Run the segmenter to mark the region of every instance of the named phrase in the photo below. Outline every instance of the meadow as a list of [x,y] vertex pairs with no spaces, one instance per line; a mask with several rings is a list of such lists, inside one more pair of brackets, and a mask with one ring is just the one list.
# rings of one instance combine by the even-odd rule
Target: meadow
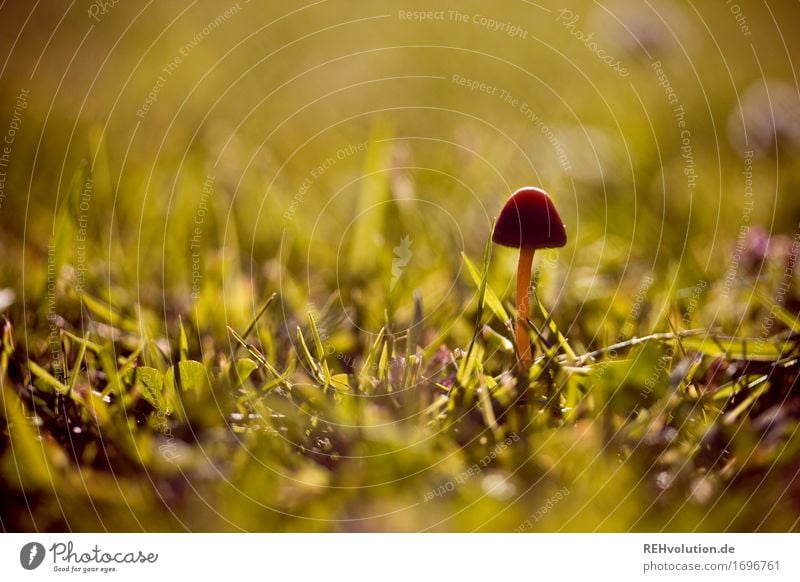
[[[0,3],[0,510],[2,531],[744,531],[800,531],[800,286],[797,279],[800,244],[800,93],[796,74],[800,40],[790,29],[800,16],[798,3],[672,2],[442,2],[433,9],[421,2],[322,0],[300,4],[188,1],[144,5],[122,0],[32,7],[26,1]],[[549,192],[566,226],[567,246],[536,252],[529,334],[535,348],[532,366],[520,372],[514,331],[516,252],[490,243],[494,221],[512,191],[531,184]]]

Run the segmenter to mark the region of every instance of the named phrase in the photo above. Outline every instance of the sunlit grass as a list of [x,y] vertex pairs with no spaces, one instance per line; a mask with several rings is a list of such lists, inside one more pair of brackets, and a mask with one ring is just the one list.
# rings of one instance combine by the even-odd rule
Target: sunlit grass
[[[546,41],[521,52],[517,40],[457,29],[467,50],[425,48],[442,35],[414,39],[420,46],[375,51],[375,43],[406,43],[409,30],[393,20],[356,34],[307,40],[266,63],[254,63],[275,46],[339,17],[324,6],[316,20],[289,21],[216,62],[210,40],[172,77],[148,116],[133,119],[157,73],[178,49],[169,38],[146,55],[124,91],[102,76],[96,93],[121,97],[114,114],[92,100],[83,110],[70,100],[45,123],[46,107],[33,98],[13,154],[17,170],[8,177],[8,196],[0,212],[2,345],[0,349],[0,528],[7,530],[511,531],[798,530],[800,448],[797,386],[800,352],[796,271],[798,158],[765,148],[751,161],[760,186],[752,208],[743,193],[744,160],[726,123],[737,105],[737,95],[694,85],[672,44],[648,47],[665,64],[689,117],[699,183],[689,189],[673,111],[640,48],[615,46],[631,69],[630,84],[599,68],[582,45],[569,46],[549,20],[538,33],[586,68],[591,82],[558,64]],[[550,191],[567,226],[568,245],[536,254],[530,327],[536,357],[527,373],[519,372],[513,327],[515,252],[489,244],[493,221],[510,192],[529,183]],[[498,85],[528,103],[569,154],[567,169],[542,130],[506,101],[453,83],[453,73]],[[220,30],[214,42],[233,45],[266,14],[249,15]],[[760,78],[761,70],[737,52],[743,86]],[[122,45],[110,58],[122,70],[142,56]],[[703,77],[720,69],[713,54],[693,60]],[[173,34],[181,39],[209,19],[198,13]],[[184,90],[208,71],[210,80],[183,102]],[[89,43],[113,37],[110,18]],[[319,72],[312,65],[339,58]]]

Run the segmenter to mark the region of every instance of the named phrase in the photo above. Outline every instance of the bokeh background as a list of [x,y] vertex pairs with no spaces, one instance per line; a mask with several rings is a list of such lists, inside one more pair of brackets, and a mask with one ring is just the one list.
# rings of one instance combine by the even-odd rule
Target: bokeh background
[[[800,92],[797,79],[799,3],[786,1],[430,2],[322,0],[308,3],[102,0],[7,2],[0,5],[0,306],[7,323],[2,454],[2,525],[4,529],[217,530],[727,530],[796,529],[799,501],[794,372],[771,384],[768,401],[727,435],[709,411],[666,414],[659,438],[634,430],[615,440],[635,406],[617,392],[629,382],[639,394],[661,358],[656,348],[634,352],[625,371],[600,372],[601,394],[585,414],[533,422],[521,441],[479,423],[455,428],[438,416],[436,395],[455,384],[447,369],[474,336],[477,290],[464,257],[480,267],[491,224],[508,195],[522,185],[538,185],[550,192],[567,226],[568,245],[537,256],[537,293],[578,355],[636,336],[694,329],[721,336],[761,338],[756,353],[778,333],[792,334],[799,301],[794,275],[800,215]],[[392,365],[366,406],[357,397],[301,405],[262,368],[245,382],[256,398],[228,376],[242,352],[227,327],[244,332],[273,291],[278,297],[251,331],[251,341],[278,370],[290,369],[294,390],[319,384],[298,354],[298,325],[310,345],[312,312],[333,373],[352,386],[376,341],[395,340],[378,359],[409,363],[411,335],[435,370],[412,404],[389,399]],[[164,373],[178,360],[201,361],[211,379],[194,411],[160,418],[158,400],[142,402],[128,373],[137,364]],[[488,377],[507,376],[509,334],[495,311],[491,334],[481,334]],[[516,255],[496,247],[488,274],[489,287],[504,301],[512,296]],[[666,363],[645,406],[675,405],[672,391],[694,358]],[[736,362],[706,348],[698,377],[717,365],[731,382],[752,379],[746,345]],[[766,413],[788,418],[775,436],[780,448],[762,451]],[[165,437],[181,452],[178,464],[163,458]],[[489,453],[493,459],[476,476],[462,474]],[[280,418],[299,416],[287,439]],[[263,415],[279,419],[264,429]]]

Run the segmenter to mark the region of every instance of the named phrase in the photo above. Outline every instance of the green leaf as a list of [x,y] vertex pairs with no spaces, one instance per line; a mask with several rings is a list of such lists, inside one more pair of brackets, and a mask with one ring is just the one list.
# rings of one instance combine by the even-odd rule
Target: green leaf
[[241,358],[236,361],[235,368],[235,372],[236,376],[235,381],[236,388],[246,381],[249,377],[258,367],[258,363],[248,358]]
[[128,384],[134,386],[139,386],[143,398],[155,408],[168,413],[166,399],[163,392],[164,376],[158,369],[142,366],[127,371],[123,376],[123,380]]
[[199,391],[208,386],[208,377],[205,367],[199,362],[191,360],[186,360],[170,367],[166,374],[166,385],[172,390],[185,392],[190,391]]

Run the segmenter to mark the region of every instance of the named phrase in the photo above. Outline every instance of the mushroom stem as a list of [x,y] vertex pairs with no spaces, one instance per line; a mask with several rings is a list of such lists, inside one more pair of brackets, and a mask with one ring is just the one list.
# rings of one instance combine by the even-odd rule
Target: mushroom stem
[[532,353],[530,339],[526,326],[526,321],[529,315],[530,308],[529,291],[532,267],[535,249],[531,247],[522,247],[520,250],[518,266],[516,292],[516,306],[518,315],[516,323],[516,340],[520,356],[518,362],[518,368],[520,372],[527,372],[532,363]]

